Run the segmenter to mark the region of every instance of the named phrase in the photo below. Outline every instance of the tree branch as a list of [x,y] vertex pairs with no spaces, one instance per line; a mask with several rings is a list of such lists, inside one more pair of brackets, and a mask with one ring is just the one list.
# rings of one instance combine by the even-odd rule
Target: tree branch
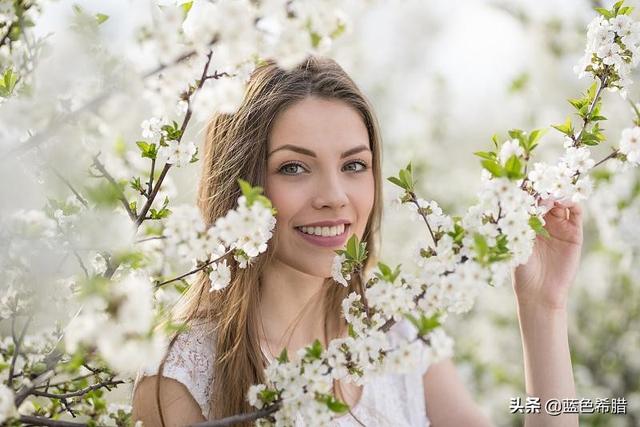
[[124,194],[115,180],[108,172],[98,158],[99,154],[94,156],[93,165],[95,167],[101,172],[103,177],[106,178],[117,191],[119,194],[118,198],[122,203],[127,213],[132,220],[132,221],[136,221],[136,217],[133,213],[126,198],[125,198]]
[[156,289],[167,284],[180,280],[184,278],[197,272],[202,270],[208,266],[222,259],[232,253],[232,248],[218,258],[211,260],[196,268],[184,274],[173,279],[158,283],[155,286]]
[[[144,206],[135,220],[136,226],[139,227],[145,219],[146,216],[160,188],[163,181],[172,165],[167,163],[165,164],[155,186],[148,198]],[[207,59],[199,82],[197,88],[189,96],[188,101],[189,105],[180,129],[181,130],[180,137],[177,139],[179,144],[192,115],[192,111],[190,101],[191,97],[199,90],[201,89],[205,82],[209,66],[210,65],[213,52],[210,50],[207,55]]]
[[95,384],[73,392],[63,393],[58,394],[56,393],[51,393],[37,390],[33,390],[31,393],[32,395],[37,396],[58,399],[64,399],[81,396],[91,391],[99,389],[104,387],[108,388],[109,386],[116,385],[124,384],[126,382],[122,380],[115,381],[111,380],[108,380],[103,382]]
[[264,408],[255,412],[236,415],[217,420],[195,424],[189,427],[220,427],[229,426],[244,422],[257,420],[258,419],[263,418],[275,412],[280,409],[281,403],[278,402],[266,408]]
[[85,423],[81,423],[50,419],[45,417],[36,416],[20,415],[20,421],[26,424],[31,425],[41,426],[60,427],[85,427],[88,425]]

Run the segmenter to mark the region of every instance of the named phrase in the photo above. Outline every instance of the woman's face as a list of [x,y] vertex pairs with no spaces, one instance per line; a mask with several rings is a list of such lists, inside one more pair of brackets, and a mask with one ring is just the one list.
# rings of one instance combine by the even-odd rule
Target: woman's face
[[275,232],[278,244],[275,248],[275,259],[304,273],[320,277],[330,277],[335,250],[343,248],[350,236],[355,233],[361,240],[373,205],[375,188],[372,166],[372,153],[369,147],[368,133],[363,120],[356,110],[344,102],[336,99],[327,100],[316,97],[307,97],[284,110],[276,117],[268,143],[267,175],[265,193],[278,211]]

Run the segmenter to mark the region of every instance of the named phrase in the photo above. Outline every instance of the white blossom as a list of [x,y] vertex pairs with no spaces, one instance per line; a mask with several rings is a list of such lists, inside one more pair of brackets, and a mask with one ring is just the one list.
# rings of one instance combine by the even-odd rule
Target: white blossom
[[161,146],[158,150],[158,158],[163,160],[167,163],[172,164],[178,167],[180,167],[190,164],[197,151],[197,148],[193,142],[182,142],[174,140],[168,141],[166,146]]

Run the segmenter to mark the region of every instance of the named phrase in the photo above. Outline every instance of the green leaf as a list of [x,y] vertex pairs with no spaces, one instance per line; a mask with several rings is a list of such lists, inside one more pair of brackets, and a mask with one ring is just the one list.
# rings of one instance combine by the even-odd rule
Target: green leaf
[[405,185],[399,178],[395,177],[391,176],[393,177],[388,177],[387,180],[403,189],[407,189],[405,186]]
[[573,134],[573,128],[572,123],[570,117],[568,117],[564,123],[560,125],[552,125],[552,127],[556,129],[562,133],[568,136],[572,136]]
[[14,73],[12,69],[10,68],[5,71],[0,82],[0,96],[5,97],[9,97],[13,92],[17,83],[18,79],[18,75]]
[[277,361],[281,363],[285,363],[289,362],[288,353],[287,354],[287,349],[288,348],[284,347],[279,356],[276,359]]
[[349,407],[347,404],[341,401],[336,399],[334,396],[330,395],[325,401],[326,405],[327,403],[328,410],[329,408],[332,412],[341,413],[348,411]]
[[99,13],[98,12],[95,16],[96,20],[98,24],[99,25],[103,23],[110,18],[109,17],[109,16],[105,14]]
[[405,313],[405,317],[417,328],[419,336],[424,336],[438,327],[442,325],[439,319],[439,314],[435,314],[432,316],[428,317],[421,313],[420,320],[409,313]]
[[535,215],[530,216],[530,217],[528,222],[531,227],[537,234],[542,235],[548,238],[550,237],[550,236],[547,230],[543,227],[541,220]]
[[376,277],[391,283],[394,283],[400,273],[400,265],[396,266],[395,270],[391,270],[391,268],[385,264],[381,262],[378,263],[378,268],[380,271],[380,273],[375,273]]
[[489,171],[494,177],[499,177],[504,176],[505,172],[500,164],[495,160],[483,160],[481,163],[483,167]]
[[484,236],[478,233],[474,233],[474,248],[476,252],[478,260],[481,262],[485,261],[487,257],[489,251],[489,247],[487,242]]
[[511,155],[505,164],[504,168],[506,172],[507,177],[513,180],[522,178],[524,175],[522,171],[522,163],[519,157],[515,155]]
[[495,152],[490,152],[476,151],[478,152],[474,152],[473,154],[483,159],[490,160],[496,160],[496,156],[497,157]]
[[310,360],[317,360],[321,358],[322,352],[323,350],[321,342],[317,338],[313,343],[312,345],[306,347],[306,353],[305,357]]
[[614,17],[614,15],[608,10],[604,8],[598,7],[596,7],[595,10],[607,19]]

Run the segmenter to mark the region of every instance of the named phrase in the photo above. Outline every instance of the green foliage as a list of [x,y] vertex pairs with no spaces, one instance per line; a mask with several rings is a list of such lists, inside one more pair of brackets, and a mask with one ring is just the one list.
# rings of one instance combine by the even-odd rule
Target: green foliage
[[261,203],[265,207],[271,209],[274,215],[278,212],[272,205],[270,200],[266,197],[262,195],[263,188],[259,186],[252,186],[248,181],[241,179],[236,180],[239,184],[241,191],[243,195],[246,199],[247,206],[249,207],[253,205],[253,203],[257,202]]
[[286,346],[281,352],[280,355],[275,359],[280,363],[288,363],[289,361],[288,354]]
[[161,208],[161,209],[157,210],[153,208],[152,207],[149,211],[150,215],[150,219],[157,220],[165,218],[169,216],[171,212],[168,208],[169,201],[168,197],[165,197],[165,199]]
[[349,273],[358,269],[363,265],[367,257],[366,242],[359,242],[358,238],[354,233],[347,242],[345,249],[335,250],[336,255],[345,255],[345,260],[343,264],[343,273]]
[[397,177],[388,177],[387,179],[394,184],[398,186],[408,192],[413,192],[415,183],[414,182],[411,163],[409,163],[406,168],[400,170]]
[[329,410],[336,413],[344,413],[349,410],[349,406],[345,403],[337,399],[333,395],[329,394],[322,394],[315,398],[321,402],[326,404]]
[[98,24],[99,25],[103,23],[110,18],[109,17],[109,16],[105,14],[101,13],[97,13],[95,16],[96,20]]
[[312,345],[306,347],[305,358],[306,361],[320,360],[322,356],[323,348],[321,343],[317,338]]
[[562,133],[572,138],[574,134],[574,130],[570,117],[567,117],[566,121],[562,124],[556,125],[552,125],[552,127],[556,129]]
[[525,72],[521,73],[512,80],[509,86],[508,90],[510,93],[514,93],[521,92],[527,85],[530,79],[529,73]]
[[600,7],[596,7],[595,10],[607,19],[613,18],[619,15],[629,15],[633,12],[633,7],[623,7],[624,0],[622,0],[615,3],[611,9],[608,9]]
[[7,97],[11,96],[14,90],[19,79],[19,76],[14,72],[12,68],[8,68],[4,73],[0,79],[0,97]]
[[173,121],[172,124],[163,125],[161,128],[166,134],[166,138],[164,135],[161,139],[161,145],[166,145],[165,140],[180,140],[182,134],[182,130],[177,122]]
[[440,317],[439,312],[431,316],[427,316],[423,314],[420,315],[420,318],[416,318],[416,317],[409,313],[405,313],[405,317],[416,327],[420,336],[424,336],[426,335],[435,329],[441,326]]
[[374,272],[375,276],[382,280],[392,283],[394,283],[400,273],[400,265],[397,265],[395,269],[391,271],[391,268],[385,264],[381,262],[378,263],[378,268],[381,272]]
[[145,141],[137,141],[136,144],[139,148],[141,152],[141,157],[143,158],[156,159],[158,151],[157,149],[157,145],[154,143],[148,143]]
[[120,203],[120,199],[124,189],[125,184],[117,182],[117,187],[106,181],[101,181],[93,187],[85,187],[85,193],[90,201],[101,207],[114,207]]
[[528,222],[530,226],[537,234],[542,235],[548,238],[550,237],[549,233],[548,232],[544,227],[542,224],[541,220],[535,215],[531,215]]

